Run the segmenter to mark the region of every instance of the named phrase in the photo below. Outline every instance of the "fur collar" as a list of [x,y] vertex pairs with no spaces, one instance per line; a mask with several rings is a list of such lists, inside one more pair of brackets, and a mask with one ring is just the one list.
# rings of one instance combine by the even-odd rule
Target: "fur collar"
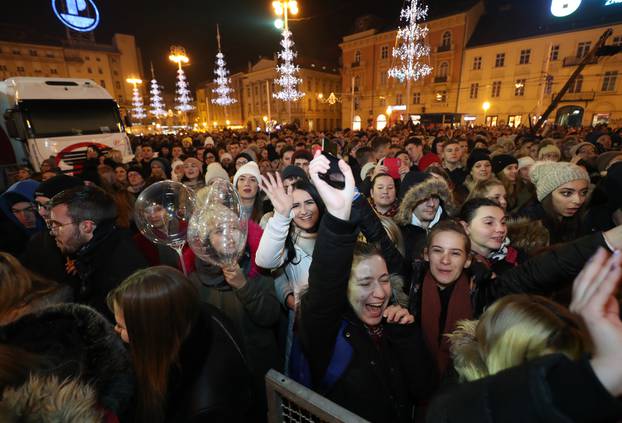
[[394,219],[398,225],[407,225],[411,223],[412,215],[414,210],[418,204],[427,199],[434,196],[440,198],[441,206],[449,215],[453,215],[453,204],[449,188],[447,184],[444,180],[436,178],[428,178],[427,180],[415,185],[407,191],[401,203],[398,211]]

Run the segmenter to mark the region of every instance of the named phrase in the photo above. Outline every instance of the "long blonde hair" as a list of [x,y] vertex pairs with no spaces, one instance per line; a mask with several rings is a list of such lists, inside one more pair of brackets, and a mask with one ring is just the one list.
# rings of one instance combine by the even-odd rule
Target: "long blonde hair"
[[514,367],[538,357],[552,353],[562,353],[572,359],[577,359],[590,349],[587,338],[578,319],[562,306],[543,297],[521,294],[515,294],[501,298],[483,313],[479,321],[468,320],[459,322],[456,331],[448,335],[451,345],[450,349],[455,368],[461,379],[468,381],[476,380],[494,374],[508,368]]

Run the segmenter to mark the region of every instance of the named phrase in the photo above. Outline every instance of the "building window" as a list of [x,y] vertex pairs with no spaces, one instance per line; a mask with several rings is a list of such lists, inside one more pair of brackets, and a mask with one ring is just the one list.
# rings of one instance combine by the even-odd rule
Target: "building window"
[[401,105],[402,103],[403,98],[402,93],[397,93],[396,96],[395,104],[397,105]]
[[615,86],[617,78],[618,72],[619,71],[606,71],[603,80],[602,88],[601,91],[615,91]]
[[354,99],[354,108],[355,110],[359,110],[360,108],[360,98],[357,94]]
[[50,71],[51,74],[56,75],[58,74],[58,70],[55,68],[51,68]]
[[92,74],[92,68],[88,67],[87,70],[88,73],[91,74]]
[[119,81],[117,81],[115,82],[115,86],[117,89],[121,89],[121,85]]
[[55,56],[53,52],[46,52],[46,57],[49,58],[54,58]]
[[387,46],[382,46],[381,51],[381,59],[387,59],[389,55],[389,47]]
[[101,61],[100,57],[96,57],[96,61],[99,62]]
[[578,44],[576,56],[577,58],[581,58],[585,57],[588,53],[591,47],[591,42],[580,42]]
[[117,63],[117,62],[116,58],[113,57],[109,60],[111,60],[111,63]]
[[469,98],[472,99],[477,99],[478,95],[479,85],[479,83],[472,83],[470,86],[470,93]]
[[386,71],[382,71],[380,74],[380,84],[381,86],[385,86],[387,85],[388,75]]
[[101,87],[106,88],[106,85],[104,80],[100,80],[100,83]]
[[21,50],[19,49],[13,49],[12,52],[15,55],[21,55]]
[[451,45],[451,32],[449,31],[447,31],[443,33],[442,38],[442,42],[441,46],[444,48],[449,49]]
[[361,117],[358,115],[357,115],[353,117],[352,130],[357,131],[361,130]]
[[553,45],[551,48],[549,57],[550,61],[554,61],[558,60],[559,56],[559,52],[560,46],[558,45]]
[[102,68],[98,68],[98,72],[99,74],[103,74],[103,72]]
[[353,89],[356,93],[357,92],[360,90],[360,76],[355,76],[354,79],[354,84]]
[[511,127],[516,127],[520,125],[521,124],[522,116],[520,115],[510,115],[508,118],[508,125]]
[[85,56],[85,60],[89,61],[90,60],[90,56]]
[[495,67],[502,67],[504,66],[505,58],[505,53],[498,53],[496,56],[495,63]]
[[30,49],[29,52],[30,55],[33,56],[38,56],[38,52],[36,50],[32,49]]
[[617,37],[613,37],[612,44],[612,45],[617,46],[622,46],[622,36],[615,36]]
[[546,95],[550,95],[552,93],[553,81],[554,79],[552,75],[548,75],[546,76],[544,92]]
[[17,72],[25,72],[25,71],[24,67],[20,66],[17,67]]
[[527,64],[531,61],[530,60],[531,49],[522,49],[520,53],[519,64]]
[[436,102],[441,103],[445,103],[447,99],[447,91],[445,90],[441,90],[443,91],[437,91],[435,97]]
[[515,83],[515,96],[524,96],[525,84],[526,80],[524,79],[517,79]]
[[477,57],[475,57],[474,56],[472,69],[475,70],[479,70],[481,69],[482,61],[482,57],[480,56]]
[[0,65],[0,71],[6,71],[4,72],[8,71],[7,66],[5,65]]
[[113,70],[113,74],[114,76],[118,76],[118,71],[117,70]]
[[583,77],[582,75],[578,75],[570,86],[568,90],[568,92],[573,93],[578,93],[582,91]]
[[502,81],[494,81],[492,85],[492,88],[491,97],[495,98],[500,96],[501,82]]
[[441,77],[447,77],[448,73],[448,63],[446,62],[444,62],[440,64],[438,76]]
[[413,94],[413,104],[420,104],[421,102],[421,94],[418,92],[414,93]]
[[361,54],[359,50],[357,50],[354,55],[354,63],[357,65],[359,65],[361,60]]

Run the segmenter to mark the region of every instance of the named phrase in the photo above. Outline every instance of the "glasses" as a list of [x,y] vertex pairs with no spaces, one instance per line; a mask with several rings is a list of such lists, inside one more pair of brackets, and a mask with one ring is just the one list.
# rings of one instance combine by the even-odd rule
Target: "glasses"
[[34,208],[32,205],[25,208],[21,209],[19,209],[11,208],[11,212],[14,214],[25,213],[23,214],[30,213],[34,213]]
[[71,222],[63,224],[59,222],[55,221],[47,221],[47,226],[51,232],[56,232],[62,227],[78,223],[81,223],[79,222]]
[[33,207],[34,207],[39,210],[43,209],[44,210],[49,211],[50,207],[50,201],[46,202],[47,203],[42,203],[38,201],[34,201],[36,202],[33,202]]

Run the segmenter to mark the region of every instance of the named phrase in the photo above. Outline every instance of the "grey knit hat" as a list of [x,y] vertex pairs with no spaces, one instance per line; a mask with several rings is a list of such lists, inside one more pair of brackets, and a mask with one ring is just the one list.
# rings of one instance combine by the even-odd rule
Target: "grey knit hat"
[[576,180],[585,180],[590,183],[589,175],[585,169],[575,164],[567,162],[537,162],[533,167],[530,173],[530,177],[536,188],[537,199],[541,201],[561,185]]

